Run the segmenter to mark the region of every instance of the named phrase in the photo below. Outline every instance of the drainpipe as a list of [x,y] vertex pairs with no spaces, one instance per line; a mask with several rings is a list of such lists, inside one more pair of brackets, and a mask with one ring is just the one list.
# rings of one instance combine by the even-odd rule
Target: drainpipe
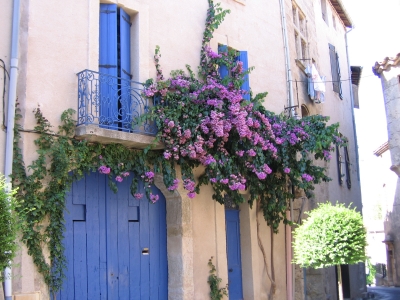
[[288,98],[288,105],[290,108],[290,116],[293,117],[297,117],[297,114],[295,110],[294,105],[292,81],[292,74],[291,70],[290,59],[288,43],[288,39],[286,23],[286,18],[284,5],[283,0],[279,0],[281,16],[282,30],[283,40],[284,46],[285,64],[287,80]]
[[[359,162],[358,143],[357,139],[356,128],[354,110],[354,94],[351,80],[349,80],[351,102],[352,122],[353,126],[354,144],[355,142],[356,156],[357,176],[358,182],[360,182],[360,175]],[[347,34],[353,30],[355,26],[352,26],[345,34],[345,39],[346,53],[348,68],[349,75],[351,78],[351,69],[349,57],[348,46]]]
[[[292,74],[291,70],[289,50],[288,43],[288,37],[286,23],[286,17],[284,4],[284,0],[279,0],[281,19],[282,32],[284,48],[285,63],[285,67],[287,79],[288,104],[290,111],[290,117],[298,117],[294,107],[293,91],[292,82]],[[292,263],[292,232],[290,226],[286,226],[286,268],[287,275],[286,282],[286,288],[287,300],[294,300],[295,280],[294,266]],[[292,200],[290,200],[290,216],[289,220],[293,221],[292,220],[293,215]]]
[[[6,183],[6,187],[8,191],[11,191],[11,180],[13,156],[14,125],[16,98],[16,92],[18,69],[18,42],[19,38],[20,8],[20,0],[14,0],[13,5],[12,35],[11,44],[10,78],[9,84],[8,99],[7,129],[6,134],[5,157],[5,163],[4,172]],[[4,272],[5,277],[4,288],[5,300],[12,300],[12,294],[11,268],[6,268]]]

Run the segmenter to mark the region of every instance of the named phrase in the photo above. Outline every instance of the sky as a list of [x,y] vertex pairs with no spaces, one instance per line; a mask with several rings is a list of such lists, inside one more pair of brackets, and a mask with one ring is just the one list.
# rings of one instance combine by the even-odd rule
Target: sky
[[381,61],[386,57],[393,57],[400,52],[400,37],[398,33],[400,26],[400,0],[342,0],[354,24],[354,29],[348,35],[350,65],[363,67],[359,89],[360,109],[355,109],[356,125],[360,159],[361,185],[364,210],[364,218],[369,217],[372,212],[365,211],[365,208],[374,209],[378,199],[388,197],[392,200],[397,177],[393,172],[388,170],[390,166],[390,157],[387,152],[382,158],[374,156],[372,152],[388,140],[385,110],[380,79],[372,73],[372,67],[376,61]]

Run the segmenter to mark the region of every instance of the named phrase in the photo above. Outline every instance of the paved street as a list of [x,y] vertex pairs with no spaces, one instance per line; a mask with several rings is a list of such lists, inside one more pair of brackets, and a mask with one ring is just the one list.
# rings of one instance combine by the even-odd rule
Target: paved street
[[374,293],[375,297],[372,299],[385,300],[400,300],[400,288],[396,287],[368,287],[368,292],[370,292]]

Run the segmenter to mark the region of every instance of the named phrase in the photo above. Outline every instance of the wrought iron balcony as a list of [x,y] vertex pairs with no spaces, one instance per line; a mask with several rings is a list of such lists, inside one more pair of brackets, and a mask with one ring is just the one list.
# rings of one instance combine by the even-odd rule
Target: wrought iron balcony
[[78,76],[78,121],[77,126],[86,125],[97,125],[101,128],[115,130],[130,133],[136,133],[150,135],[155,135],[157,131],[156,125],[152,122],[146,121],[138,126],[137,120],[139,117],[148,112],[149,106],[148,100],[142,96],[143,87],[142,83],[136,82],[113,76],[89,70],[83,70],[77,74]]

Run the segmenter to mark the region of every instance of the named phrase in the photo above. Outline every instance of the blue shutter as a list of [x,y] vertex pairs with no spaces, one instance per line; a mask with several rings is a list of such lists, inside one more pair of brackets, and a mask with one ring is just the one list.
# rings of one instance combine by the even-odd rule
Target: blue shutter
[[119,18],[119,28],[120,56],[119,75],[122,79],[121,80],[120,105],[120,114],[121,124],[125,124],[121,130],[130,132],[130,125],[132,120],[131,109],[131,85],[130,81],[132,76],[131,74],[130,43],[130,25],[131,27],[130,16],[122,9],[120,9]]
[[117,76],[117,66],[118,62],[117,53],[117,5],[113,4],[100,4],[100,31],[99,36],[100,40],[99,42],[100,46],[99,51],[99,69],[100,73],[109,74],[107,75]]
[[[250,91],[249,78],[249,74],[246,74],[244,77],[244,81],[241,87],[243,91],[244,90],[248,92],[242,97],[246,100],[250,100]],[[243,64],[243,71],[247,71],[248,69],[248,58],[247,51],[240,51],[239,54],[238,60],[242,62]]]
[[111,78],[107,75],[117,76],[118,55],[117,40],[117,5],[113,4],[100,4],[100,14],[99,37],[99,71],[101,74],[99,78],[100,82],[100,93],[99,102],[100,108],[99,125],[104,128],[112,128],[116,119],[116,113],[118,113],[118,100],[116,88],[117,78]]
[[[219,72],[222,79],[229,75],[229,71],[226,65],[220,65],[219,68]],[[218,48],[218,53],[227,53],[228,51],[228,47],[225,45],[219,45]]]

